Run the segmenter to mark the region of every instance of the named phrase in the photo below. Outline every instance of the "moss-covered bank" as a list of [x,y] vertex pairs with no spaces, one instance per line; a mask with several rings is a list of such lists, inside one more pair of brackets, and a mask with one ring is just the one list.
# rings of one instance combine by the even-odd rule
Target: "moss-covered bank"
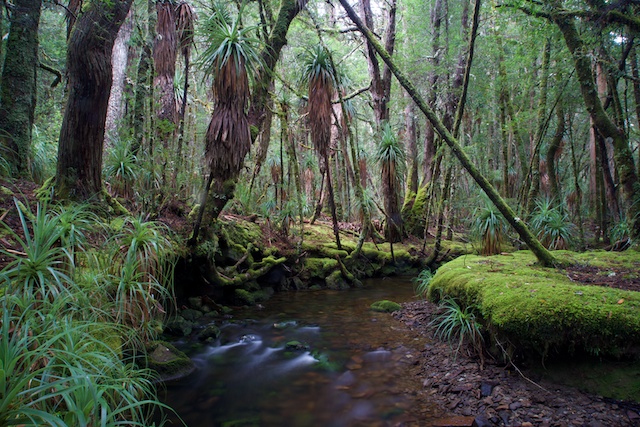
[[[424,261],[429,257],[421,252],[422,242],[395,244],[393,254],[388,244],[365,243],[359,255],[353,256],[358,237],[357,233],[341,232],[342,249],[338,250],[330,224],[305,224],[303,234],[286,238],[275,236],[262,224],[240,217],[228,215],[219,219],[212,229],[213,234],[194,247],[178,266],[176,280],[179,295],[185,301],[189,297],[206,295],[223,304],[238,305],[252,305],[265,300],[275,291],[293,289],[343,289],[360,286],[363,278],[397,275],[416,274],[427,266]],[[456,242],[445,242],[445,251],[450,258],[471,251],[471,246]]]
[[[472,255],[463,256],[440,267],[430,284],[428,297],[436,302],[446,295],[453,297],[464,306],[472,306],[481,317],[487,329],[502,343],[523,352],[536,352],[545,357],[586,353],[594,355],[623,356],[627,355],[640,356],[640,292],[629,291],[600,286],[584,285],[572,281],[562,269],[544,268],[535,264],[536,258],[527,250],[512,254],[484,257]],[[633,251],[619,253],[599,251],[580,254],[566,251],[559,251],[554,254],[566,264],[576,264],[601,268],[603,274],[614,274],[616,268],[625,268],[628,274],[640,274],[640,253]]]

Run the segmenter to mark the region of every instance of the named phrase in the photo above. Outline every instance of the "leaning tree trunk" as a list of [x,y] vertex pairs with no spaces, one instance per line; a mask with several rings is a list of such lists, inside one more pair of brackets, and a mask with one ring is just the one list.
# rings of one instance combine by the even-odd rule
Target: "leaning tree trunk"
[[23,175],[27,174],[29,161],[32,132],[36,102],[36,69],[38,65],[38,31],[42,0],[23,0],[17,1],[9,19],[10,25],[6,48],[7,52],[2,73],[0,100],[0,154],[8,163],[11,174]]
[[68,43],[67,62],[69,93],[59,139],[55,194],[57,198],[85,201],[99,196],[102,190],[101,172],[106,115],[112,80],[111,61],[112,48],[119,29],[129,10],[132,0],[114,0],[109,2],[98,1],[89,3],[76,22]]
[[501,213],[535,255],[540,263],[546,266],[553,266],[557,263],[555,258],[540,242],[531,232],[524,222],[520,219],[506,202],[500,196],[495,188],[471,161],[458,142],[446,128],[434,112],[426,103],[413,84],[396,65],[389,55],[371,32],[363,24],[346,0],[339,0],[343,7],[353,22],[374,47],[376,51],[389,67],[401,85],[410,95],[416,104],[433,125],[437,132],[449,146],[462,165],[487,195]]

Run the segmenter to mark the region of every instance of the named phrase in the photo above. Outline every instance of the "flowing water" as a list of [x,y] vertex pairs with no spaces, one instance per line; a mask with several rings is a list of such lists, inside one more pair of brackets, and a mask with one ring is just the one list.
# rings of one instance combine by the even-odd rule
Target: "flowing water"
[[409,279],[387,278],[366,281],[364,288],[341,291],[329,290],[279,293],[259,307],[233,311],[233,319],[215,322],[223,331],[218,341],[204,346],[186,342],[175,344],[191,356],[198,368],[192,376],[166,384],[163,401],[175,409],[189,427],[220,426],[228,427],[269,426],[314,427],[392,426],[415,420],[417,379],[411,372],[417,362],[418,353],[425,345],[389,314],[372,312],[368,309],[372,302],[383,299],[404,302],[414,298],[413,285]]

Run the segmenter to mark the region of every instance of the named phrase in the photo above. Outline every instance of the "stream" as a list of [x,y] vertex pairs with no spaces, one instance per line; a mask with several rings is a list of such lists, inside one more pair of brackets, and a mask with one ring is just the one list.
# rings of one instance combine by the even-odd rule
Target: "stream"
[[186,341],[173,343],[194,360],[198,370],[186,378],[166,383],[160,394],[162,401],[172,407],[189,427],[230,427],[269,426],[314,427],[390,426],[417,419],[414,410],[418,404],[414,391],[421,386],[412,371],[417,363],[420,350],[425,343],[389,314],[372,312],[368,309],[372,302],[384,299],[402,302],[414,299],[413,283],[407,277],[366,280],[363,288],[340,291],[331,290],[278,293],[261,306],[235,310],[232,318],[225,321],[215,320],[221,331],[220,340],[206,345]]

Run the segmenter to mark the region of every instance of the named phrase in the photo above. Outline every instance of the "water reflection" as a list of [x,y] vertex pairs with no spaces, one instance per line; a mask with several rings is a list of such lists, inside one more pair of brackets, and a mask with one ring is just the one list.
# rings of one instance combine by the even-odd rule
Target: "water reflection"
[[182,342],[181,348],[189,353],[199,369],[189,377],[166,385],[165,403],[173,407],[189,427],[213,426],[312,427],[392,426],[412,419],[411,408],[415,403],[410,391],[417,387],[408,371],[423,343],[416,341],[407,343],[404,326],[387,314],[375,313],[368,310],[370,304],[383,298],[402,302],[414,298],[411,281],[404,279],[369,281],[363,290],[279,293],[264,304],[264,310],[248,309],[236,313],[233,322],[220,325],[221,335],[218,341],[201,347]]

